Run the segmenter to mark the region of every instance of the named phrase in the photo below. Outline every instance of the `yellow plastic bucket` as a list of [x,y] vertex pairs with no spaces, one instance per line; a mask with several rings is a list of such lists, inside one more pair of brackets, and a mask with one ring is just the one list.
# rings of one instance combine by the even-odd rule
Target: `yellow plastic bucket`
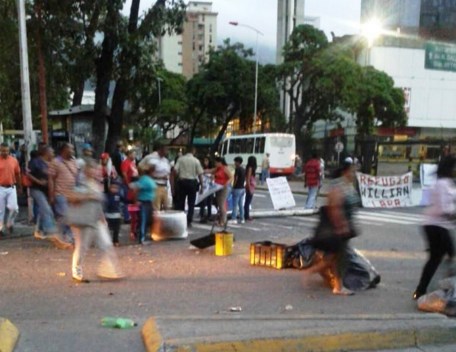
[[232,254],[233,241],[234,237],[233,233],[227,232],[220,232],[215,234],[215,255],[218,256],[227,256]]

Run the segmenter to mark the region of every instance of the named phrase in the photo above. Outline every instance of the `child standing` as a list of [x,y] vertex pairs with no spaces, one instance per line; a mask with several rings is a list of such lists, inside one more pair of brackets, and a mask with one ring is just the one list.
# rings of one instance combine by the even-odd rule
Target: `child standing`
[[140,228],[139,243],[143,245],[147,234],[150,233],[150,229],[152,225],[153,213],[153,202],[155,198],[156,190],[157,186],[155,182],[152,177],[155,170],[154,166],[150,165],[145,174],[140,177],[139,180],[130,184],[129,187],[135,191],[136,198],[140,206]]
[[109,185],[108,192],[106,195],[106,200],[105,215],[112,238],[114,246],[119,247],[119,235],[121,223],[121,205],[120,188],[117,183],[112,183]]

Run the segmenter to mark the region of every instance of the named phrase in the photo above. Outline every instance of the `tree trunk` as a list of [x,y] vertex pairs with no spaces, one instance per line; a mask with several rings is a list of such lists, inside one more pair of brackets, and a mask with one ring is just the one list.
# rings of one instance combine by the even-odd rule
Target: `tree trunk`
[[35,9],[39,25],[36,31],[37,50],[38,60],[38,69],[39,91],[39,101],[41,120],[42,141],[47,144],[49,140],[48,137],[48,115],[46,87],[46,73],[44,56],[42,48],[41,34],[42,26],[42,19],[41,2],[37,0],[36,4]]
[[77,106],[82,104],[82,101],[84,90],[85,81],[83,77],[77,84],[77,86],[73,89],[73,93],[72,106]]
[[231,116],[230,118],[226,117],[221,129],[220,129],[216,138],[212,146],[211,147],[211,154],[213,154],[218,151],[220,143],[222,142],[222,139],[225,133],[229,123],[231,119]]
[[[124,108],[129,88],[130,82],[127,78],[132,67],[136,67],[139,59],[138,57],[134,56],[130,49],[124,48],[120,57],[121,77],[117,80],[114,92],[111,114],[108,120],[109,127],[105,150],[111,153],[115,150],[117,141],[121,138],[121,134],[123,126]],[[130,35],[134,34],[137,30],[140,0],[133,0],[131,5],[128,29]]]

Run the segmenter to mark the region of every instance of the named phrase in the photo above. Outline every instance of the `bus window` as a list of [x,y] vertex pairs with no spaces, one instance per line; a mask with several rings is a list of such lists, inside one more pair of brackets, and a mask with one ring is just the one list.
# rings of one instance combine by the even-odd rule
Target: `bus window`
[[246,138],[245,140],[244,138],[244,143],[243,148],[241,152],[244,154],[252,154],[253,152],[254,139],[252,138]]
[[257,137],[255,140],[255,149],[254,153],[257,154],[262,154],[264,153],[265,145],[265,137]]
[[229,154],[238,154],[240,153],[241,141],[240,139],[232,139],[230,140],[229,149]]

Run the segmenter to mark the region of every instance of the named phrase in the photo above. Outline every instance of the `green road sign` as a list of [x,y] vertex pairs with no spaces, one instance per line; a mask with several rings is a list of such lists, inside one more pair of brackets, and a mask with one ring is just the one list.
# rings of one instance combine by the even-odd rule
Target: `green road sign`
[[426,43],[425,50],[425,69],[448,71],[456,72],[456,45],[449,45],[433,43]]

